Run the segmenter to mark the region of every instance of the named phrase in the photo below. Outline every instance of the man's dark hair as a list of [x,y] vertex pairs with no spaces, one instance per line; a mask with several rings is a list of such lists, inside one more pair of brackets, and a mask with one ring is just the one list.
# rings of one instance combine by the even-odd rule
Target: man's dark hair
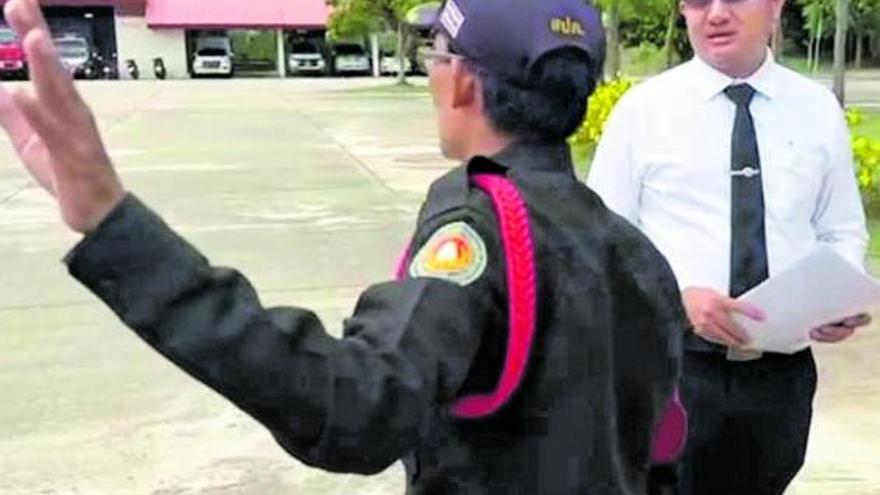
[[595,71],[587,55],[575,49],[564,49],[549,53],[536,63],[527,85],[518,84],[499,77],[479,67],[471,67],[481,80],[483,88],[484,111],[496,130],[517,140],[535,143],[563,141],[576,131],[585,117],[588,99],[595,87]]

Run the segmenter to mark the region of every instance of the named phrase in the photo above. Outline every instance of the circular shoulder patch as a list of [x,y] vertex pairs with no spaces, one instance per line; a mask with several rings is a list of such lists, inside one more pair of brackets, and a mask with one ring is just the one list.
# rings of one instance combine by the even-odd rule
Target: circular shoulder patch
[[464,222],[459,221],[445,225],[436,231],[415,256],[410,266],[409,272],[412,277],[430,277],[448,280],[463,286],[469,285],[482,275],[487,265],[487,253],[485,244],[483,240],[474,229]]

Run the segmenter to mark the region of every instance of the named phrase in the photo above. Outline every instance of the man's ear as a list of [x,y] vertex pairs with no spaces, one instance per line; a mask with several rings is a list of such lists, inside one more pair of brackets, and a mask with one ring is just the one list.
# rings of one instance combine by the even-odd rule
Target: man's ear
[[451,65],[452,99],[451,103],[453,108],[458,108],[473,105],[477,97],[477,91],[479,87],[478,81],[476,77],[461,59],[455,59],[450,61]]
[[782,14],[786,1],[787,0],[772,0],[773,4],[774,14],[774,21],[775,29],[781,29],[781,20]]

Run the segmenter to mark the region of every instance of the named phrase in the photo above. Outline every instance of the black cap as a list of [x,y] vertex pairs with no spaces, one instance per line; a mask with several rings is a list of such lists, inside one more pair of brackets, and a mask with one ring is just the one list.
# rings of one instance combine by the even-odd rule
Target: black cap
[[565,48],[572,48],[583,51],[590,59],[595,79],[602,68],[605,56],[605,36],[599,13],[585,0],[446,0],[442,5],[430,7],[434,11],[428,14],[422,13],[420,18],[433,21],[434,28],[448,36],[451,46],[455,51],[495,74],[511,81],[527,84],[533,68],[542,57],[554,51]]

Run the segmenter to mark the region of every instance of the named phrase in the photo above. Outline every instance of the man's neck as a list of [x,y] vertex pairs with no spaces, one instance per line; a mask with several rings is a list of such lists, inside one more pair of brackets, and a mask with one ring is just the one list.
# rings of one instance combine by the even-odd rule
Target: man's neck
[[731,78],[739,80],[743,80],[750,77],[760,70],[761,67],[767,62],[768,54],[766,50],[762,51],[761,55],[753,58],[751,62],[742,65],[738,67],[719,67],[706,63],[720,72]]
[[512,144],[513,139],[499,134],[490,130],[482,132],[478,132],[463,151],[464,161],[467,161],[476,156],[482,156],[489,157],[497,154]]
[[767,59],[767,53],[765,51],[760,57],[755,59],[751,64],[746,65],[739,70],[726,74],[735,79],[743,80],[755,74],[763,65]]

